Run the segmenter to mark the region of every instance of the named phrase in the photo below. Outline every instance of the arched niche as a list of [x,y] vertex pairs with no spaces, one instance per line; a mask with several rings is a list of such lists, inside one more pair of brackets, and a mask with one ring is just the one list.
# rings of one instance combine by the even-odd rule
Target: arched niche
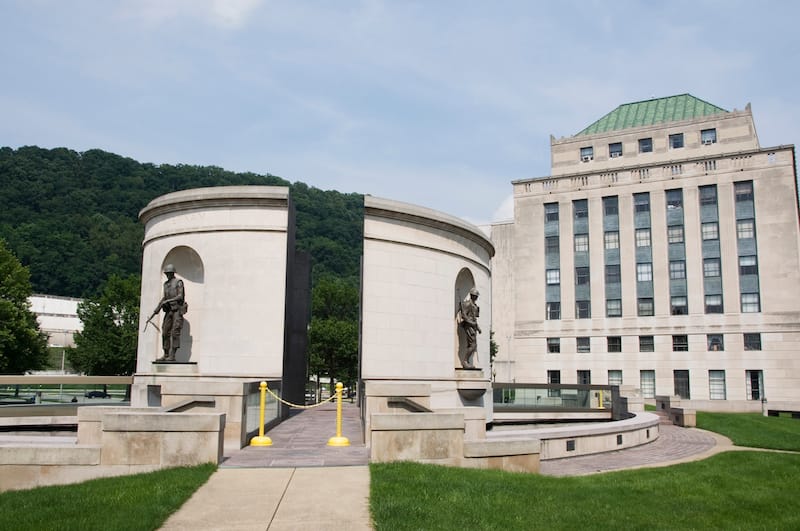
[[188,246],[176,246],[167,253],[161,265],[162,273],[166,264],[172,264],[176,270],[176,277],[184,281],[184,288],[188,311],[184,318],[184,323],[181,333],[181,346],[176,355],[177,360],[183,362],[190,362],[194,337],[192,329],[192,323],[201,314],[203,306],[203,286],[205,273],[203,261],[199,254],[192,248]]
[[202,259],[196,251],[190,247],[186,246],[177,246],[169,251],[162,263],[161,270],[168,264],[172,264],[176,269],[178,277],[197,284],[202,284],[204,280],[204,267]]
[[466,336],[461,326],[459,326],[458,317],[461,306],[461,302],[468,298],[469,292],[475,285],[475,281],[471,271],[467,268],[462,268],[459,272],[456,278],[454,288],[454,322],[456,339],[455,342],[455,356],[454,363],[457,368],[462,368],[461,360],[466,350]]

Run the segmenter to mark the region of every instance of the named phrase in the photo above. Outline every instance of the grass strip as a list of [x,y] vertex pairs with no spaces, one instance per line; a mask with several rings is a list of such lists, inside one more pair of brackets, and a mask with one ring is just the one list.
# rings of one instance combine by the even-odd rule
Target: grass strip
[[434,529],[612,529],[641,530],[720,529],[800,529],[800,513],[796,512],[797,496],[796,479],[800,473],[800,456],[757,452],[728,452],[700,461],[663,468],[624,471],[581,477],[557,478],[490,470],[475,470],[409,463],[372,464],[370,507],[377,530]]
[[796,451],[800,451],[800,419],[794,419],[787,417],[766,417],[758,413],[714,413],[698,411],[696,415],[697,427],[724,435],[732,440],[738,446]]
[[27,490],[0,492],[0,529],[21,531],[34,530],[72,531],[115,530],[156,530],[200,487],[217,468],[213,463],[198,466],[166,469],[144,474],[96,479],[77,484],[41,487]]

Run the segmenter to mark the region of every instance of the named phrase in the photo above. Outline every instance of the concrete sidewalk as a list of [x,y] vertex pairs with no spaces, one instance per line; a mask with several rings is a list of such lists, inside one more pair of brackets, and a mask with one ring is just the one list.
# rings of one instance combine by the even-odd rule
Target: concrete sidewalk
[[170,517],[161,529],[169,531],[187,530],[294,530],[307,529],[330,530],[372,530],[368,507],[369,489],[369,469],[365,466],[344,467],[282,468],[221,468],[175,513]]
[[246,447],[225,457],[218,470],[163,526],[163,530],[292,530],[296,529],[365,530],[372,529],[369,511],[369,450],[364,446],[359,409],[355,404],[342,403],[342,435],[350,440],[349,447],[328,447],[327,440],[336,434],[336,405],[329,403],[316,408],[300,411],[294,410],[289,418],[265,434],[273,440],[273,445],[266,447]]

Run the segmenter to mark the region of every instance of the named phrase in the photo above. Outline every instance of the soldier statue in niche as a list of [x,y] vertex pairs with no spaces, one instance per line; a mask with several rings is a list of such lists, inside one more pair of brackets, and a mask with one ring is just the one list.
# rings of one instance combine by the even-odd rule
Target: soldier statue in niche
[[176,351],[180,346],[180,338],[184,320],[183,315],[188,311],[188,306],[185,300],[183,281],[175,277],[176,269],[172,264],[167,264],[164,269],[167,279],[164,283],[163,296],[147,322],[149,323],[160,311],[164,312],[161,331],[162,339],[163,356],[155,361],[162,362],[176,362]]
[[457,316],[457,320],[463,331],[466,339],[464,349],[459,349],[459,356],[463,369],[474,369],[473,358],[477,350],[477,334],[482,332],[480,327],[477,322],[479,317],[480,309],[476,302],[479,296],[478,290],[474,287],[470,289],[468,297],[460,301]]

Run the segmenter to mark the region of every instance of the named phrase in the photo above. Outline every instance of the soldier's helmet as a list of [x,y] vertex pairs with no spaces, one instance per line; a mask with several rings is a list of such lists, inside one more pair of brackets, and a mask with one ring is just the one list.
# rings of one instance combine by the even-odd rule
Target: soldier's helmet
[[166,274],[167,273],[176,273],[176,270],[173,264],[167,264],[164,268],[163,272]]
[[471,287],[469,294],[472,296],[479,296],[479,292],[474,286],[472,289]]

